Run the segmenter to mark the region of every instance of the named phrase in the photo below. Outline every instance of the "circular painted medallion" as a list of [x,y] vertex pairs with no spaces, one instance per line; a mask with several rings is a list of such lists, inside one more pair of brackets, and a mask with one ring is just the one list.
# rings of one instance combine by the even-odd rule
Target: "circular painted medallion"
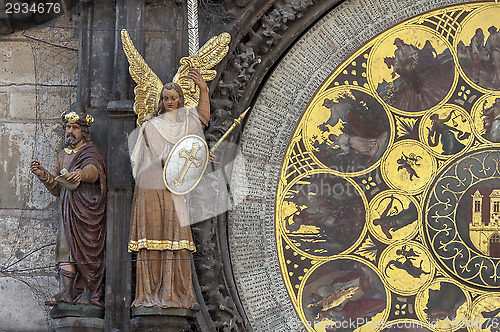
[[[297,62],[306,67],[311,59],[309,50],[319,43],[326,48],[330,47],[328,34],[321,28],[313,29],[307,42],[295,44],[300,50],[290,52],[283,61],[288,61],[288,71],[281,71],[269,81],[269,90],[258,104],[255,119],[248,122],[257,133],[256,140],[266,137],[265,149],[253,148],[254,141],[249,141],[245,153],[270,163],[255,164],[255,188],[260,188],[262,180],[270,191],[245,202],[239,216],[255,211],[256,222],[249,217],[240,223],[244,235],[247,223],[259,224],[271,205],[275,206],[274,217],[275,243],[259,257],[269,258],[269,252],[277,252],[277,263],[265,271],[272,273],[279,270],[294,311],[307,331],[481,331],[467,325],[469,319],[486,315],[500,315],[485,297],[500,288],[500,96],[496,87],[486,82],[493,74],[482,69],[491,67],[483,60],[476,83],[466,58],[472,30],[494,24],[486,13],[490,8],[494,14],[493,3],[476,2],[430,11],[385,30],[350,55],[339,65],[328,65],[329,59],[323,58],[311,72],[311,83],[302,89],[298,79],[294,90],[283,77],[295,78]],[[263,294],[259,311],[252,309],[255,293],[251,292],[251,306],[246,308],[259,314],[268,302]],[[234,249],[242,253],[241,262],[248,261],[244,250],[236,245]],[[277,105],[282,109],[278,120],[272,118]],[[349,325],[355,316],[362,319],[361,325]],[[267,201],[266,209],[262,211],[256,202]],[[276,173],[280,175],[265,181],[263,176]],[[263,258],[256,266],[268,266]],[[240,276],[248,266],[241,263]],[[251,280],[247,289],[253,289],[255,279]],[[271,123],[279,129],[275,135]],[[485,23],[475,18],[484,17]],[[253,243],[262,243],[258,237]]]
[[380,98],[399,112],[403,114],[419,114],[438,105],[443,103],[451,92],[456,78],[454,62],[450,44],[443,37],[426,27],[419,25],[406,25],[392,30],[376,42],[368,62],[368,73],[369,81]]
[[380,326],[386,319],[388,313],[387,306],[389,302],[388,295],[378,274],[366,264],[352,259],[337,259],[317,266],[306,276],[300,296],[302,305],[300,310],[306,321],[313,322],[311,327],[316,331],[343,330],[347,331],[362,330],[371,330],[370,326]]
[[472,114],[473,128],[477,136],[482,142],[489,143],[500,143],[500,94],[486,94],[478,99],[472,109]]
[[382,174],[388,185],[392,188],[405,191],[409,194],[415,194],[423,191],[432,179],[437,168],[437,163],[435,157],[429,152],[428,148],[418,141],[414,140],[404,140],[397,142],[383,161],[381,166]]
[[304,138],[306,146],[313,154],[321,164],[338,174],[356,174],[365,173],[376,165],[386,151],[391,139],[391,129],[389,117],[385,109],[376,99],[372,97],[367,89],[354,86],[343,86],[329,89],[320,94],[308,108],[304,115]]
[[490,294],[481,296],[476,299],[472,305],[472,309],[470,318],[468,326],[469,331],[478,332],[488,332],[498,330],[500,329],[500,293]]
[[497,5],[491,4],[485,4],[472,11],[464,21],[460,32],[455,40],[458,61],[466,79],[474,86],[484,91],[491,90],[500,90],[500,34],[499,30],[500,26],[498,19],[500,16],[500,9]]
[[454,280],[442,278],[438,278],[432,282],[429,286],[421,291],[416,298],[416,302],[417,314],[421,321],[430,329],[434,331],[454,331],[466,328],[469,317],[470,301],[471,301],[469,293],[463,290],[461,286]]
[[455,105],[446,105],[424,116],[420,128],[420,140],[425,143],[436,157],[441,158],[447,158],[466,151],[472,144],[474,140],[474,136],[472,132],[470,115],[461,108]]
[[421,287],[431,281],[434,275],[435,269],[431,261],[430,255],[427,249],[419,243],[409,241],[407,242],[396,242],[384,250],[379,261],[379,269],[381,270],[389,288],[398,294],[409,295],[415,294]]
[[393,242],[397,240],[409,239],[415,235],[419,227],[421,211],[419,204],[414,197],[395,191],[387,190],[377,195],[371,200],[369,210],[369,227],[371,232],[377,240],[387,243]]
[[345,251],[358,241],[364,230],[366,217],[365,198],[357,184],[351,180],[340,177],[330,173],[321,172],[298,178],[284,194],[279,216],[282,230],[291,245],[306,254],[314,256],[331,256]]

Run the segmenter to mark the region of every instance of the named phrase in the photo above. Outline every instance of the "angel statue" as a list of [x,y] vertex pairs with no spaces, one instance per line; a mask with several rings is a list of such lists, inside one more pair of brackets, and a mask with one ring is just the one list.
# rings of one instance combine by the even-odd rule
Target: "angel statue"
[[227,54],[230,35],[224,33],[209,40],[199,51],[199,55],[181,59],[181,65],[172,82],[163,85],[134,47],[126,30],[122,30],[122,43],[130,65],[129,72],[136,83],[134,111],[138,116],[137,122],[139,126],[129,137],[129,144],[132,167],[135,184],[131,217],[130,235],[128,248],[129,252],[137,252],[137,269],[135,298],[132,307],[180,308],[198,310],[199,306],[194,294],[192,281],[191,254],[196,251],[191,232],[187,206],[185,197],[174,193],[168,189],[163,180],[163,169],[172,150],[176,143],[188,135],[197,135],[204,138],[202,129],[207,126],[210,119],[210,105],[207,82],[215,77],[216,72],[211,69]]

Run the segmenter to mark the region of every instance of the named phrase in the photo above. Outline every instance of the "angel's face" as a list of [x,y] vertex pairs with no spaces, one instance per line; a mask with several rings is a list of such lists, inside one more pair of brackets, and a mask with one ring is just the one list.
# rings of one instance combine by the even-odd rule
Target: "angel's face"
[[176,110],[178,108],[180,95],[175,90],[165,89],[162,93],[162,98],[164,107],[167,112],[170,111]]

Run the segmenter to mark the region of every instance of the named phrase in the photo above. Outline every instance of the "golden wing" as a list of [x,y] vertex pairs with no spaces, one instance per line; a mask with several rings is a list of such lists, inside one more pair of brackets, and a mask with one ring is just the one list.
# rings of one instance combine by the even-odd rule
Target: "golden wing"
[[180,60],[180,66],[176,74],[173,79],[173,82],[179,84],[183,90],[185,102],[185,106],[189,106],[196,107],[199,100],[199,89],[191,79],[187,78],[187,73],[191,67],[197,68],[206,82],[214,79],[217,73],[213,68],[222,60],[229,50],[229,44],[231,40],[229,33],[223,33],[218,36],[214,36],[201,47],[197,56],[193,56],[185,57]]
[[163,86],[162,82],[147,64],[134,46],[126,29],[121,29],[121,35],[123,48],[129,63],[129,71],[132,78],[137,84],[134,89],[135,99],[133,110],[138,115],[137,124],[140,125],[144,122],[146,116],[153,113],[158,106],[160,94]]

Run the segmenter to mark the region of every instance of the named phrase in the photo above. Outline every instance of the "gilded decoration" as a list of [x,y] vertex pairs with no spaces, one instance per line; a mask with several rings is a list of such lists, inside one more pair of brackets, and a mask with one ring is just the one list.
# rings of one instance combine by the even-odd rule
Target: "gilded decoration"
[[277,189],[276,218],[277,245],[282,275],[295,310],[308,331],[334,331],[344,322],[358,321],[344,331],[414,331],[397,324],[407,323],[421,331],[498,331],[500,316],[500,73],[500,21],[500,7],[493,2],[481,2],[449,7],[426,13],[394,26],[371,40],[347,59],[327,77],[305,109],[287,148]]

